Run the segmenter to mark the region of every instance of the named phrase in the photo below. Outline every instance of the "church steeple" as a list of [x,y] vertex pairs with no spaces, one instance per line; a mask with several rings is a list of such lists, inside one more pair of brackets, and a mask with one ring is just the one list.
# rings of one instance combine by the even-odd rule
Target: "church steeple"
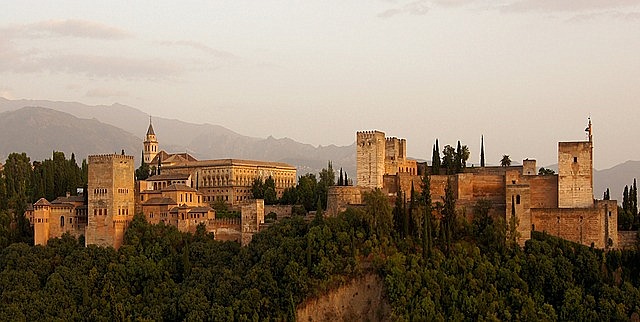
[[158,142],[152,125],[151,116],[149,118],[149,126],[147,131],[145,140],[143,143],[144,147],[143,154],[145,163],[150,164],[155,157],[158,153]]

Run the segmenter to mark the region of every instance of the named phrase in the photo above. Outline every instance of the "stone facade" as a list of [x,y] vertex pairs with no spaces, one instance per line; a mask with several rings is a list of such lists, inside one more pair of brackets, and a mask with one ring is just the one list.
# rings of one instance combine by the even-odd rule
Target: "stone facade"
[[46,245],[50,238],[60,238],[64,233],[68,233],[75,237],[79,237],[80,235],[84,235],[87,222],[87,209],[83,195],[73,196],[68,195],[65,197],[60,197],[51,202],[43,198],[39,199],[26,213],[26,217],[34,227],[34,245]]
[[357,156],[356,165],[356,171],[358,186],[369,188],[382,188],[384,185],[384,175],[395,175],[399,173],[407,173],[411,175],[418,175],[418,168],[415,160],[408,160],[406,157],[406,140],[393,137],[386,138],[384,132],[376,131],[363,131],[356,133]]
[[[491,214],[501,216],[508,222],[513,218],[517,221],[518,242],[522,245],[531,237],[531,230],[541,231],[579,243],[604,249],[620,247],[617,229],[617,201],[595,200],[593,196],[593,144],[592,127],[590,119],[587,129],[589,141],[567,142],[558,142],[558,158],[559,170],[557,175],[537,175],[535,160],[525,159],[522,166],[496,167],[472,167],[454,175],[430,175],[430,193],[434,203],[443,200],[445,188],[448,184],[453,188],[458,215],[470,220],[473,216],[472,210],[475,203],[482,199],[490,201],[492,205]],[[416,192],[420,192],[422,178],[406,160],[406,141],[393,138],[382,140],[384,133],[377,131],[357,132],[357,155],[358,187],[331,187],[328,196],[328,213],[334,215],[352,205],[362,203],[361,194],[368,190],[379,188],[388,194],[391,201],[401,189],[407,197],[412,185]],[[384,147],[385,153],[379,153]]]
[[159,166],[159,175],[148,179],[156,185],[155,189],[159,189],[159,185],[165,186],[175,183],[180,183],[196,189],[202,193],[204,202],[211,206],[216,202],[223,201],[232,206],[237,207],[252,198],[251,187],[255,179],[267,180],[270,176],[274,181],[277,196],[281,197],[285,189],[295,187],[297,183],[297,175],[296,168],[286,163],[235,159],[204,160],[200,161],[186,153],[170,154],[162,150],[157,150],[158,141],[150,123],[146,139],[143,143],[144,148],[143,154],[147,163],[147,154],[150,159],[149,164],[153,166]]
[[133,217],[135,209],[134,188],[134,160],[133,156],[110,154],[112,155],[93,155],[88,157],[88,204],[88,223],[86,229],[85,239],[86,245],[93,244],[103,246],[111,246],[117,249],[122,244],[125,231]]

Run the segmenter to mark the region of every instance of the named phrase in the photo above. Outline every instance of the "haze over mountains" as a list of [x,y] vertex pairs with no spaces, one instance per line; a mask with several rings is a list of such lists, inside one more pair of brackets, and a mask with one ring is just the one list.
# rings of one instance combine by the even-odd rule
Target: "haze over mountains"
[[[135,108],[119,104],[90,106],[74,102],[57,102],[42,100],[8,100],[0,97],[0,138],[11,138],[0,143],[0,160],[4,161],[9,153],[26,151],[34,161],[50,157],[52,150],[62,151],[68,154],[74,152],[78,161],[89,154],[118,152],[122,149],[135,157],[138,163],[142,147],[142,142],[148,126],[149,115]],[[188,152],[199,159],[234,158],[285,162],[296,166],[301,174],[309,172],[317,173],[331,160],[336,170],[342,167],[355,178],[355,144],[340,147],[332,145],[315,147],[311,145],[300,143],[288,138],[257,138],[241,135],[220,125],[187,123],[179,120],[152,117],[153,125],[161,148],[169,152]],[[22,109],[25,107],[42,107],[39,109]]]
[[[135,108],[119,104],[91,106],[73,102],[57,102],[41,100],[8,100],[0,97],[0,163],[4,161],[10,152],[26,152],[34,161],[50,158],[53,150],[65,152],[68,157],[73,151],[78,161],[90,154],[117,153],[123,149],[135,157],[138,165],[143,142],[150,116]],[[332,159],[335,171],[342,167],[355,179],[355,143],[349,146],[314,146],[297,142],[289,138],[276,139],[272,137],[258,138],[241,135],[220,125],[187,123],[179,120],[153,117],[153,125],[161,148],[169,152],[180,152],[187,151],[199,159],[236,158],[286,162],[297,167],[300,175],[310,172],[317,173]],[[604,170],[594,170],[594,193],[596,198],[601,198],[605,188],[610,188],[612,198],[621,201],[624,185],[630,185],[635,177],[640,177],[640,161],[629,161]],[[557,166],[550,165],[545,167],[557,170]]]

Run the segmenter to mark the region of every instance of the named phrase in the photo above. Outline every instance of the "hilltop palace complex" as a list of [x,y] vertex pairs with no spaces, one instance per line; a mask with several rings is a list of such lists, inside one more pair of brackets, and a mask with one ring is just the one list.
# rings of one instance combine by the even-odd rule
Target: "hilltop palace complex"
[[[170,154],[159,149],[154,129],[150,123],[144,142],[143,162],[158,168],[157,174],[142,181],[134,181],[134,157],[125,155],[89,155],[88,188],[84,196],[64,196],[51,201],[41,198],[25,213],[34,226],[35,244],[45,245],[48,240],[66,233],[76,236],[84,235],[86,244],[119,247],[123,241],[124,234],[135,213],[142,213],[148,222],[175,226],[181,231],[193,231],[201,223],[220,240],[234,240],[246,245],[254,234],[264,227],[265,213],[275,213],[279,218],[291,216],[291,206],[266,206],[262,200],[251,199],[251,186],[255,178],[274,178],[278,198],[286,188],[296,186],[296,167],[282,163],[231,159],[199,161],[187,153]],[[520,244],[531,238],[531,231],[542,231],[578,243],[604,249],[621,247],[631,238],[617,232],[617,202],[613,200],[595,200],[593,196],[593,145],[592,126],[589,120],[587,141],[558,142],[558,174],[539,175],[536,170],[536,161],[528,159],[518,166],[466,167],[463,172],[450,175],[430,174],[430,192],[434,203],[443,200],[447,184],[452,185],[458,216],[471,220],[473,206],[482,199],[491,203],[490,214],[508,219],[515,217]],[[406,158],[406,140],[385,137],[385,133],[378,131],[356,132],[357,186],[334,186],[329,188],[326,215],[335,215],[349,207],[362,207],[365,192],[380,188],[393,201],[400,191],[410,191],[412,186],[419,192],[423,174],[430,173],[428,166]],[[222,202],[241,211],[241,218],[217,218],[212,205]],[[435,216],[441,216],[435,206]]]
[[[112,154],[106,155],[93,155],[88,157],[88,188],[84,196],[64,196],[51,201],[41,198],[25,213],[34,227],[34,241],[36,245],[45,245],[50,238],[61,237],[65,232],[75,236],[85,235],[85,243],[118,248],[123,242],[124,234],[135,213],[142,213],[150,223],[176,226],[181,231],[195,231],[197,225],[203,223],[208,231],[213,232],[218,240],[234,240],[246,244],[264,223],[264,214],[272,212],[284,217],[291,215],[291,207],[265,206],[262,200],[251,199],[251,187],[255,178],[265,180],[270,177],[274,180],[277,197],[281,196],[285,189],[296,185],[297,177],[296,168],[284,163],[231,159],[199,161],[187,153],[170,154],[160,149],[153,127],[150,123],[143,144],[143,162],[158,168],[156,174],[144,180],[134,181],[134,156]],[[210,207],[218,201],[241,211],[241,218],[216,218],[215,210]]]

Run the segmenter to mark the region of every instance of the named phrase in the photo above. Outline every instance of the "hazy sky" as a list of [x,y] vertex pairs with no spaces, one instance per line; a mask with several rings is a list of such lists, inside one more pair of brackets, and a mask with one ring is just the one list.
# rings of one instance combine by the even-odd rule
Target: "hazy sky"
[[640,0],[523,0],[501,1],[454,0],[414,1],[389,0],[257,1],[20,1],[4,1],[0,16],[0,96],[15,99],[45,99],[109,105],[116,102],[131,105],[153,115],[222,125],[242,134],[260,137],[289,137],[305,143],[347,145],[355,140],[355,131],[377,129],[408,140],[408,156],[430,158],[433,141],[439,137],[441,147],[459,139],[471,149],[470,163],[478,163],[480,136],[484,133],[488,163],[498,163],[503,154],[509,154],[514,161],[535,157],[542,166],[557,163],[557,140],[582,140],[589,114],[594,122],[595,168],[604,169],[630,159],[640,159]]

